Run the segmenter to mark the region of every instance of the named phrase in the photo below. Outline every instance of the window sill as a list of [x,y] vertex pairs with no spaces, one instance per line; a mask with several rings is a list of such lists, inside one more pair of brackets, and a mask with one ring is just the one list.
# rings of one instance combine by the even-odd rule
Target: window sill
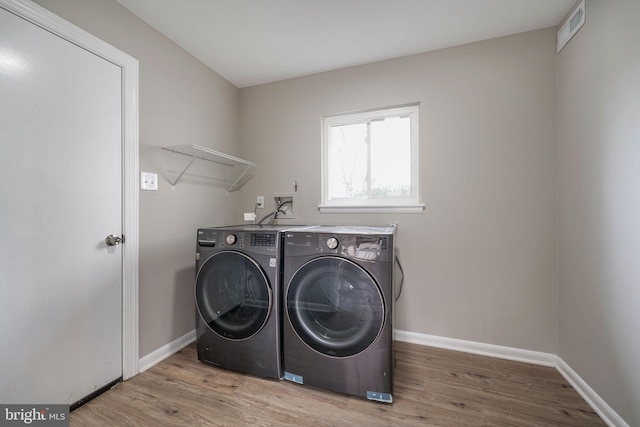
[[346,206],[324,205],[319,205],[318,210],[322,213],[413,213],[422,213],[425,208],[425,204],[413,204],[411,205],[379,206]]

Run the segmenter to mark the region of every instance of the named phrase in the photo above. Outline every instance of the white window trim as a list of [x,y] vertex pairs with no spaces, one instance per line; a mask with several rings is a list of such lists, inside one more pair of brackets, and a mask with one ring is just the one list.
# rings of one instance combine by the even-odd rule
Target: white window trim
[[351,207],[347,206],[319,205],[318,208],[321,213],[337,213],[346,214],[369,213],[375,214],[382,213],[422,213],[425,208],[425,204],[417,203],[419,204],[384,206],[358,206]]
[[[400,106],[325,116],[322,119],[321,181],[321,191],[322,203],[317,207],[321,213],[421,213],[424,209],[424,204],[420,203],[419,135],[419,103]],[[411,116],[411,184],[412,194],[406,197],[378,198],[364,199],[349,198],[329,199],[327,168],[328,154],[328,129],[332,126],[357,123],[378,118],[390,117],[407,114]]]

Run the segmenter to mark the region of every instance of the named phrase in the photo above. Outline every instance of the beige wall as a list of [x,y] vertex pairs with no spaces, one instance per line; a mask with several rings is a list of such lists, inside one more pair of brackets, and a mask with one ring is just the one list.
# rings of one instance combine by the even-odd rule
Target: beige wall
[[159,192],[140,192],[140,356],[144,356],[194,329],[195,318],[193,301],[195,230],[202,226],[230,224],[237,200],[236,192],[228,195],[223,186],[211,179],[224,177],[219,166],[201,164],[194,166],[172,192],[166,179],[176,177],[181,160],[166,155],[161,146],[183,144],[198,144],[238,156],[238,90],[217,74],[112,0],[38,0],[39,4],[139,60],[140,76],[140,171],[159,173]]
[[640,3],[636,0],[596,1],[586,0],[586,24],[560,53],[557,60],[557,98],[558,112],[557,145],[558,183],[559,337],[558,354],[630,425],[640,425],[640,375],[637,370],[640,356],[640,28],[636,23],[640,13]]
[[[399,59],[314,75],[240,90],[241,155],[258,163],[253,179],[242,189],[237,219],[242,219],[241,212],[252,212],[256,196],[293,191],[293,181],[298,181],[297,223],[350,224],[379,224],[398,222],[400,258],[406,274],[404,290],[397,307],[397,329],[552,353],[556,353],[555,219],[554,142],[555,117],[555,29],[547,29]],[[397,105],[420,101],[421,199],[427,205],[423,214],[320,214],[316,208],[320,202],[320,121],[325,114]]]

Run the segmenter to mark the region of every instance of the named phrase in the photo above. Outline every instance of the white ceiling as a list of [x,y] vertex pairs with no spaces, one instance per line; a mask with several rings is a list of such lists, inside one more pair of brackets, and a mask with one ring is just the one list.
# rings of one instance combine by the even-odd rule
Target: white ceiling
[[439,49],[557,25],[574,4],[576,0],[179,0],[116,0],[235,85],[240,88]]

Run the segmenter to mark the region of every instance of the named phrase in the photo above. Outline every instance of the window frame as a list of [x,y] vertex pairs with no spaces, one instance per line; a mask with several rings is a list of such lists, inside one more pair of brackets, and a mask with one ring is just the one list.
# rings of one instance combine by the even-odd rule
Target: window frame
[[[391,212],[412,213],[421,213],[425,207],[420,202],[419,121],[419,103],[340,114],[327,115],[322,117],[321,187],[321,203],[319,207],[320,212],[327,213],[358,213],[362,212],[377,213]],[[410,119],[410,144],[411,192],[408,196],[341,198],[330,198],[329,183],[329,140],[331,127],[370,122],[381,119],[408,115]],[[371,176],[368,183],[372,181]]]

